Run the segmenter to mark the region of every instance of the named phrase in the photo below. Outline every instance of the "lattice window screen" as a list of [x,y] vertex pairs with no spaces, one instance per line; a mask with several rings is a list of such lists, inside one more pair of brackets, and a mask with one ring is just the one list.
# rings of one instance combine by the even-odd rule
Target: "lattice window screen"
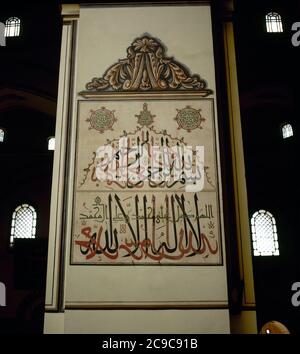
[[36,234],[36,225],[37,217],[35,209],[31,206],[27,204],[23,204],[18,206],[13,213],[12,217],[11,230],[10,244],[13,245],[15,238],[35,238]]
[[270,212],[263,210],[259,210],[252,215],[251,221],[251,225],[253,248],[254,256],[279,256],[279,248],[277,230],[276,223],[275,219]]
[[278,13],[274,12],[271,12],[266,15],[266,24],[267,32],[272,32],[270,33],[279,32],[283,32],[282,22],[281,17]]

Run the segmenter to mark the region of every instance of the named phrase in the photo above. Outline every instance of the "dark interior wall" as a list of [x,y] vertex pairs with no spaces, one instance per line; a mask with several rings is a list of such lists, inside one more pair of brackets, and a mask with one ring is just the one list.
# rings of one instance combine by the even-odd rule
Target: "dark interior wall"
[[[255,211],[262,209],[268,210],[276,218],[280,251],[280,255],[275,257],[253,257],[258,323],[259,328],[268,321],[273,320],[281,321],[294,333],[300,333],[299,325],[300,310],[292,305],[291,300],[292,294],[291,285],[300,279],[299,271],[300,267],[299,260],[300,247],[299,238],[299,180],[298,158],[299,144],[299,75],[300,49],[292,46],[291,39],[293,33],[291,27],[293,22],[300,21],[299,2],[270,1],[258,2],[236,1],[235,27],[240,98],[249,210],[249,220]],[[282,17],[284,33],[267,33],[265,27],[265,15],[271,11],[277,11]],[[282,140],[281,125],[288,122],[293,125],[294,137]]]
[[[54,118],[33,110],[19,108],[1,113],[0,120],[0,126],[5,127],[6,133],[4,142],[0,144],[0,164],[1,168],[0,179],[1,190],[0,197],[0,278],[7,288],[7,307],[1,308],[0,319],[5,320],[4,328],[0,328],[5,331],[20,331],[41,330],[41,320],[33,322],[34,309],[38,306],[42,306],[44,297],[45,285],[48,234],[49,222],[53,151],[48,151],[47,140],[49,136],[54,136]],[[31,205],[36,209],[37,217],[36,240],[16,240],[15,245],[10,248],[10,234],[12,214],[16,207],[25,203]],[[6,324],[11,322],[11,328]],[[40,311],[39,317],[44,313]],[[39,324],[39,328],[35,327]]]
[[31,91],[37,92],[41,95],[47,95],[55,99],[57,97],[58,69],[60,53],[61,29],[62,27],[61,22],[59,1],[43,2],[37,3],[21,3],[7,2],[1,6],[0,21],[4,23],[8,17],[19,17],[21,21],[20,37],[6,37],[6,47],[0,47],[1,61],[0,74],[0,88],[7,87],[13,87]]
[[[0,333],[41,333],[43,326],[44,295],[45,287],[47,249],[49,222],[53,151],[48,151],[47,138],[55,135],[55,104],[57,96],[61,33],[61,25],[59,1],[27,4],[8,2],[1,5],[0,21],[3,22],[11,16],[19,17],[21,21],[20,37],[6,38],[6,47],[0,47],[1,64],[0,69],[0,126],[6,130],[5,142],[0,144],[0,279],[6,286],[6,307],[0,307]],[[37,215],[36,240],[17,240],[13,249],[9,248],[10,227],[12,214],[15,208],[22,203],[30,204],[35,208]],[[35,107],[35,99],[45,103]],[[49,111],[49,101],[52,108]]]

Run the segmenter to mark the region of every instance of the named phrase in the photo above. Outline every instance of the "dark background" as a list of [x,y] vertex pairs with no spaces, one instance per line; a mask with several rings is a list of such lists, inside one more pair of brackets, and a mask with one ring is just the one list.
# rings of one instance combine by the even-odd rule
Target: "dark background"
[[[53,153],[47,150],[47,138],[55,134],[55,116],[57,93],[62,21],[60,15],[59,1],[50,1],[37,4],[27,2],[23,5],[10,1],[0,7],[0,21],[4,22],[8,17],[15,16],[21,18],[21,33],[19,37],[7,38],[6,47],[0,47],[0,126],[7,131],[5,142],[0,145],[0,281],[7,285],[7,307],[0,307],[0,333],[41,333],[43,328],[43,308],[45,285],[48,231]],[[291,24],[300,21],[300,1],[236,0],[234,19],[237,63],[249,209],[249,220],[255,211],[262,209],[271,211],[277,222],[280,253],[279,257],[253,257],[258,324],[258,329],[266,322],[272,320],[282,321],[293,333],[300,333],[298,322],[300,318],[300,309],[293,307],[291,301],[293,282],[300,281],[299,206],[299,173],[297,168],[299,149],[300,47],[293,47],[291,41]],[[10,226],[12,211],[23,202],[35,207],[38,217],[36,240],[25,240],[17,243],[12,251],[9,247]],[[284,33],[267,33],[265,27],[265,15],[272,10],[282,15]],[[287,122],[293,125],[294,137],[283,140],[281,134],[281,125]],[[220,29],[218,13],[222,1],[215,1],[216,27]],[[221,72],[219,80],[225,79]]]
[[[259,329],[268,320],[282,321],[293,333],[300,333],[300,309],[293,307],[291,303],[291,285],[300,279],[299,206],[299,171],[298,167],[299,155],[299,109],[300,94],[299,87],[300,47],[294,47],[291,42],[292,32],[292,23],[300,21],[300,1],[236,1],[235,28],[240,99],[248,196],[249,218],[256,210],[265,209],[272,213],[277,223],[280,256],[272,257],[253,257],[258,324]],[[271,11],[278,12],[282,17],[283,33],[266,33],[264,15]],[[287,122],[293,126],[294,136],[288,139],[282,139],[280,127]]]

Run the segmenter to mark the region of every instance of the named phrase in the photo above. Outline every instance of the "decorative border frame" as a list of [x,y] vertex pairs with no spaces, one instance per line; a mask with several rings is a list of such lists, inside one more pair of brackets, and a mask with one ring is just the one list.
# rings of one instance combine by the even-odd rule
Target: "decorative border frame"
[[76,262],[72,261],[74,244],[73,240],[75,216],[75,201],[77,190],[77,178],[76,174],[78,163],[77,145],[78,139],[78,129],[80,116],[79,113],[79,105],[84,102],[100,102],[102,103],[110,101],[120,101],[167,100],[173,101],[184,100],[203,100],[211,102],[213,136],[214,164],[216,179],[216,184],[215,188],[217,207],[218,221],[220,263],[208,263],[200,264],[191,263],[189,264],[185,263],[179,264],[161,263],[160,266],[177,266],[181,267],[186,266],[197,266],[201,267],[210,266],[221,266],[224,264],[223,253],[223,242],[224,242],[222,210],[223,207],[221,197],[220,199],[221,192],[219,171],[217,166],[219,154],[217,140],[218,142],[218,133],[216,129],[216,120],[215,113],[214,98],[204,98],[201,93],[193,91],[184,91],[176,92],[164,91],[162,92],[154,92],[140,93],[130,92],[126,93],[120,92],[94,92],[90,94],[88,99],[77,99],[77,116],[76,123],[77,127],[76,132],[76,144],[75,153],[76,159],[74,167],[74,180],[72,202],[72,208],[73,212],[71,218],[72,220],[70,244],[70,250],[69,265],[74,266],[148,266],[159,266],[156,263],[135,263],[135,265],[123,263],[108,263],[102,264],[99,262]]

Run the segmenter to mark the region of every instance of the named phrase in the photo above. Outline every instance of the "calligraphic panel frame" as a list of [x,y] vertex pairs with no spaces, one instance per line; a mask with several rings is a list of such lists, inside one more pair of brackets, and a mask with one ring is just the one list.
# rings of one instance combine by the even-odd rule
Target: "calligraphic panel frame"
[[[76,159],[73,207],[72,236],[70,258],[70,265],[171,265],[223,265],[222,242],[223,237],[222,232],[222,207],[220,197],[220,182],[218,174],[218,150],[218,139],[215,118],[215,114],[214,99],[205,97],[201,93],[193,92],[174,92],[167,92],[127,93],[120,92],[88,93],[82,95],[86,98],[78,100],[77,118]],[[211,208],[211,215],[216,216],[217,230],[213,237],[217,240],[213,245],[209,243],[208,237],[199,239],[202,244],[202,250],[204,245],[207,249],[212,250],[211,254],[206,252],[200,262],[200,257],[195,261],[190,261],[191,258],[186,257],[184,262],[173,261],[171,256],[169,261],[157,260],[158,257],[150,257],[145,261],[145,253],[144,256],[144,261],[137,260],[138,256],[127,262],[121,261],[115,261],[103,262],[98,251],[98,261],[92,254],[92,249],[91,245],[84,244],[93,234],[86,234],[80,235],[78,231],[80,213],[78,209],[79,202],[84,206],[86,210],[92,207],[85,202],[78,196],[88,192],[95,198],[89,198],[94,201],[102,197],[96,193],[106,194],[110,197],[106,197],[107,205],[109,198],[116,204],[110,207],[117,209],[122,213],[122,206],[118,201],[114,189],[110,194],[111,188],[105,189],[103,184],[96,187],[92,184],[82,185],[82,176],[88,178],[92,166],[91,162],[95,163],[95,159],[88,163],[87,155],[81,154],[81,151],[85,149],[87,144],[87,140],[80,144],[80,137],[83,128],[87,134],[94,134],[94,148],[96,140],[102,143],[111,143],[112,139],[106,137],[118,136],[116,127],[120,122],[121,126],[120,131],[124,128],[124,122],[120,113],[123,108],[124,112],[127,108],[132,113],[126,115],[132,119],[132,127],[136,126],[138,134],[148,131],[153,132],[158,136],[159,141],[165,137],[169,137],[169,144],[172,139],[177,140],[183,136],[187,137],[186,141],[190,143],[190,135],[201,144],[204,135],[206,141],[204,145],[209,162],[208,171],[205,171],[205,177],[204,190],[199,193],[201,196],[205,193],[210,196],[214,195],[214,202],[203,205],[199,205],[199,209],[204,209]],[[198,126],[194,124],[192,131],[188,131],[188,127],[178,121],[178,115],[189,108],[193,109],[194,118],[200,121]],[[177,188],[171,191],[176,193],[169,194],[169,211],[171,215],[172,206],[171,199],[177,203],[177,207],[182,213],[182,205],[179,196],[186,195],[191,195],[191,193],[182,193],[182,187],[180,192]],[[159,113],[156,108],[160,106],[164,109],[173,110],[173,114],[168,113],[168,121],[165,127],[169,128],[172,125],[178,128],[169,135],[167,129],[163,129],[166,119],[161,119]],[[109,121],[106,127],[95,124],[95,118],[91,118],[95,112],[100,112],[100,117],[106,116],[106,121]],[[194,218],[194,223],[187,220],[189,228],[197,233],[197,218]],[[89,249],[89,253],[85,253],[89,258],[83,259],[79,259],[78,249],[83,250],[81,249],[86,248],[83,253]],[[152,192],[147,201],[149,203],[153,199],[153,195],[164,193],[164,189],[157,188],[154,193]],[[186,225],[184,225],[185,217],[181,221],[181,231],[186,230]],[[170,221],[169,228],[173,230],[173,237],[175,232],[171,222],[172,220],[170,215]],[[160,119],[157,129],[153,124],[156,119]],[[150,123],[140,118],[148,118],[154,117]],[[131,229],[135,234],[137,228],[136,223]],[[148,230],[152,235],[151,225],[148,225]],[[190,199],[186,204],[190,204],[195,201]],[[123,216],[126,220],[126,211],[123,210]],[[149,188],[144,190],[145,194],[149,193]],[[201,230],[206,227],[209,225],[201,225]],[[125,124],[126,128],[130,128],[126,120]],[[106,223],[107,229],[113,225]],[[125,221],[123,224],[128,227],[130,225]],[[140,252],[145,252],[145,244],[144,246]],[[88,151],[90,159],[92,151]],[[124,193],[124,189],[116,192]],[[145,117],[142,117],[143,112],[146,112]],[[103,235],[106,230],[102,227]],[[190,107],[194,103],[196,108]],[[77,241],[77,248],[77,255],[75,245]],[[162,207],[158,202],[157,207]],[[212,219],[208,216],[210,223]],[[218,251],[214,252],[217,246]],[[127,192],[132,190],[127,188]],[[104,219],[99,224],[103,224]],[[86,230],[90,225],[86,225]],[[217,253],[217,257],[212,255]],[[82,174],[83,171],[89,172]],[[118,107],[120,109],[111,109]],[[138,200],[144,200],[143,197]],[[87,178],[85,182],[89,182]],[[94,203],[94,207],[98,207]],[[106,233],[110,233],[108,229]],[[90,231],[93,232],[92,227]]]

